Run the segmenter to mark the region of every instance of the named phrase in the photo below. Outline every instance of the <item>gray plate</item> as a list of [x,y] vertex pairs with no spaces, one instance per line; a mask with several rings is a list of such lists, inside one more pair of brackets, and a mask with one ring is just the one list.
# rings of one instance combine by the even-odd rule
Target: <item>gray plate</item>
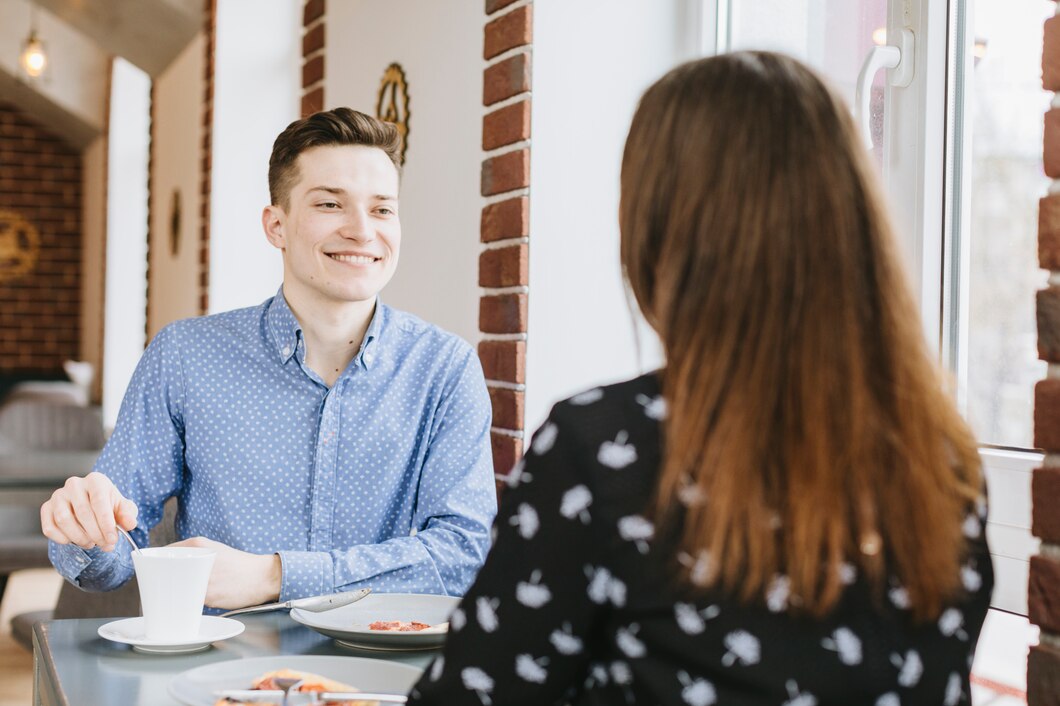
[[422,674],[422,670],[407,665],[372,659],[334,656],[275,656],[238,659],[204,665],[176,675],[169,685],[169,694],[186,706],[213,706],[217,699],[212,692],[224,689],[248,689],[261,674],[280,669],[292,669],[311,673],[337,680],[361,690],[386,693],[407,694]]
[[368,630],[368,625],[376,621],[384,620],[415,621],[435,625],[448,621],[450,615],[460,602],[460,597],[420,594],[393,594],[373,593],[360,601],[346,606],[318,613],[295,609],[290,614],[295,621],[345,644],[369,649],[386,650],[416,650],[433,649],[443,646],[447,632],[385,632]]

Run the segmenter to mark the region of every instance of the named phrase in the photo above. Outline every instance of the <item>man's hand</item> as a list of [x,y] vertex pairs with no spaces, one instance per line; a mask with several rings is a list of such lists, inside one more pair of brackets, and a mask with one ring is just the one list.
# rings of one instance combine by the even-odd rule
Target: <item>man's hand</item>
[[216,553],[209,581],[205,602],[207,606],[229,610],[278,601],[281,584],[281,562],[278,554],[261,555],[244,552],[203,537],[195,537],[168,545],[176,547],[197,547],[214,549]]
[[135,529],[138,508],[132,501],[123,497],[108,477],[98,472],[93,472],[84,477],[71,477],[41,507],[41,524],[43,535],[59,544],[74,544],[86,550],[98,546],[109,552],[113,550],[117,541],[116,524],[127,530]]

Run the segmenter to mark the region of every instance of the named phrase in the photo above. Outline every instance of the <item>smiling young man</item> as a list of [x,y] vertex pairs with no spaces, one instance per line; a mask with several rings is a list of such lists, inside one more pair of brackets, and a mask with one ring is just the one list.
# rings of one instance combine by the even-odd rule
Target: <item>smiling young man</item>
[[377,295],[394,274],[400,250],[398,138],[394,127],[344,107],[294,122],[275,141],[269,168],[270,203],[261,218],[268,241],[283,253],[284,275],[281,291],[260,306],[174,323],[162,330],[149,345],[130,384],[114,431],[90,476],[71,479],[42,506],[41,517],[53,564],[67,579],[88,590],[110,590],[133,575],[127,543],[117,544],[115,523],[129,530],[142,546],[169,497],[178,497],[177,544],[214,547],[218,551],[206,599],[208,607],[225,609],[365,587],[379,591],[463,594],[485,557],[496,506],[489,438],[490,406],[479,361],[469,344],[411,315],[383,305]]

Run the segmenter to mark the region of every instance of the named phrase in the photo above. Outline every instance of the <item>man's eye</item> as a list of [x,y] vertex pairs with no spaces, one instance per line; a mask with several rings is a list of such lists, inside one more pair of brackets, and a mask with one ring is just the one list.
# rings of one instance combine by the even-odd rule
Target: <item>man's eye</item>
[[377,213],[384,215],[394,215],[395,211],[387,207],[381,207],[377,209]]
[[339,208],[339,204],[335,202],[322,202],[317,206],[327,209],[332,209]]

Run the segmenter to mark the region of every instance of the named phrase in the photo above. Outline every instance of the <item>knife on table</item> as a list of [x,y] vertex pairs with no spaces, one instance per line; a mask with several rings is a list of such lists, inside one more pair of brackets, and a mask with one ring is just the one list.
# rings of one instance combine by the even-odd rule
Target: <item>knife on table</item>
[[[296,703],[300,697],[311,697],[310,701],[358,701],[406,704],[409,697],[403,695],[366,692],[307,692],[291,691],[288,696],[289,701]],[[284,692],[280,690],[221,690],[213,692],[213,697],[227,699],[234,702],[258,702],[283,703]]]
[[277,610],[298,608],[312,612],[321,612],[348,605],[362,599],[371,593],[371,588],[357,590],[296,599],[287,601],[248,607],[225,612],[219,617],[229,617],[237,615],[272,611]]

